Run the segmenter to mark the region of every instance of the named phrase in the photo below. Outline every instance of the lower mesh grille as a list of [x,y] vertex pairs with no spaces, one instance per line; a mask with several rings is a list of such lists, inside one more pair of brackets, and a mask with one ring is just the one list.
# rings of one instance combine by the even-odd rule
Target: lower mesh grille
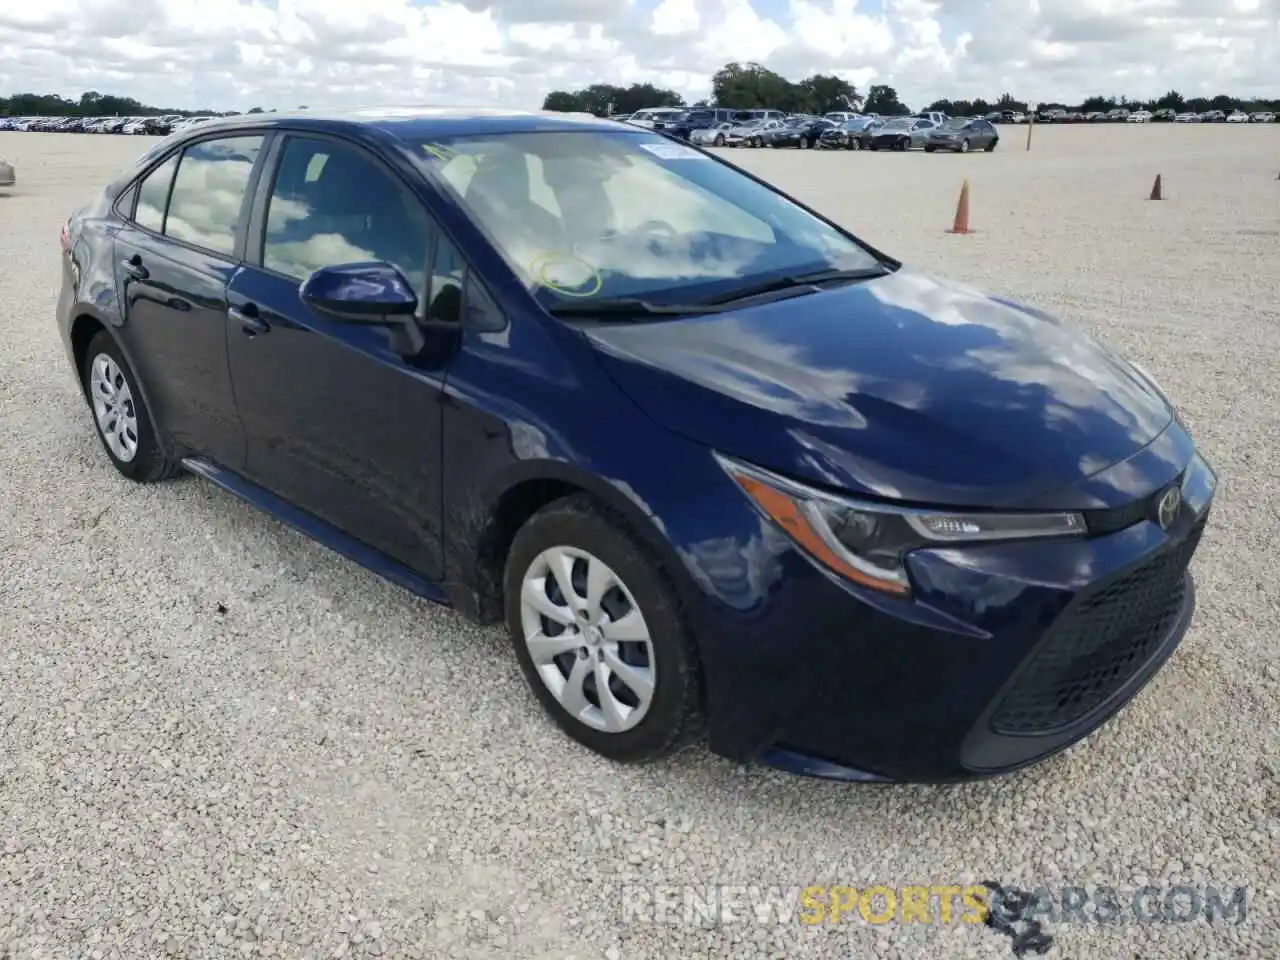
[[1014,680],[992,715],[991,726],[996,733],[1011,735],[1040,735],[1071,725],[1109,699],[1143,666],[1172,629],[1181,609],[1186,587],[1184,575],[1203,532],[1204,518],[1181,544],[1160,554],[1125,575],[1075,599],[1056,620]]

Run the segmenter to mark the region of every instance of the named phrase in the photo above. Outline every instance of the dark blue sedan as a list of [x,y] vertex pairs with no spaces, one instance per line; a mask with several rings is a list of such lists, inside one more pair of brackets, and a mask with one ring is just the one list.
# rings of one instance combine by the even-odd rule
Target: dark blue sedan
[[146,483],[191,470],[409,589],[482,622],[506,621],[516,659],[544,708],[573,738],[615,760],[657,758],[704,732],[717,753],[852,780],[952,780],[1013,770],[1071,745],[1125,705],[1177,647],[1193,612],[1189,564],[1204,529],[1217,479],[1151,375],[1042,313],[908,268],[745,172],[654,132],[587,117],[495,111],[418,111],[406,114],[258,115],[208,122],[162,141],[64,226],[59,328],[108,457],[123,475]]

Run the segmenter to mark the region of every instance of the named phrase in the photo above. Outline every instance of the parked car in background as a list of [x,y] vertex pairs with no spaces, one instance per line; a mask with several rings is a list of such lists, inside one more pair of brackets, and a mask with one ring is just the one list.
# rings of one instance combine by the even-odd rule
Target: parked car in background
[[655,121],[653,129],[678,138],[688,140],[694,131],[715,127],[722,123],[732,123],[737,111],[725,108],[708,108],[704,109],[696,109]]
[[1268,123],[1275,122],[1277,116],[1273,113],[1268,111],[1262,111],[1252,114],[1251,118],[1252,122],[1263,123]]
[[1200,114],[1192,112],[1183,112],[1177,114],[1174,119],[1174,123],[1197,123],[1201,121]]
[[727,135],[733,128],[733,123],[722,122],[710,127],[700,127],[691,131],[688,142],[702,146],[711,146],[722,147],[727,145]]
[[1226,113],[1221,110],[1209,110],[1200,115],[1201,122],[1209,122],[1214,123],[1221,122],[1225,122],[1226,118]]
[[652,129],[657,122],[668,119],[685,112],[682,108],[651,108],[638,111],[631,115],[626,122],[632,125],[648,129]]
[[935,125],[938,125],[950,118],[946,113],[938,111],[928,111],[914,115],[914,119],[928,120]]
[[839,148],[851,150],[860,150],[865,148],[867,144],[866,137],[870,131],[882,125],[883,121],[878,118],[867,116],[857,116],[829,130],[824,131],[821,136],[821,146],[829,148]]
[[1126,122],[1130,114],[1129,110],[1125,108],[1116,108],[1108,111],[1105,115],[1106,122]]
[[1027,115],[1021,111],[1004,111],[1004,122],[1018,124],[1024,124],[1028,122]]
[[1063,122],[1067,116],[1067,111],[1062,108],[1050,108],[1040,112],[1037,116],[1037,122],[1045,123]]
[[930,131],[937,126],[933,121],[914,118],[896,118],[887,121],[872,132],[867,145],[870,150],[890,149],[903,151],[924,146]]
[[1250,123],[1250,118],[1248,114],[1240,110],[1236,110],[1226,116],[1225,122],[1230,123]]
[[1105,121],[1107,117],[1106,113],[1101,111],[1092,111],[1085,114],[1085,121],[1092,123]]
[[951,118],[926,133],[923,142],[924,151],[932,153],[941,150],[966,153],[975,148],[990,152],[994,150],[999,141],[999,135],[994,125],[983,118]]
[[1146,123],[1151,121],[1154,115],[1145,109],[1132,112],[1126,119],[1126,122],[1133,123]]
[[1152,118],[1154,122],[1171,122],[1175,120],[1177,113],[1174,109],[1168,108],[1163,108],[1155,111]]
[[805,117],[793,122],[785,124],[769,133],[765,141],[766,146],[777,148],[796,147],[802,149],[807,149],[817,146],[823,133],[836,127],[835,123],[824,118],[815,118]]
[[732,126],[726,133],[726,146],[762,147],[766,136],[783,125],[783,120],[778,118],[762,119],[757,118]]

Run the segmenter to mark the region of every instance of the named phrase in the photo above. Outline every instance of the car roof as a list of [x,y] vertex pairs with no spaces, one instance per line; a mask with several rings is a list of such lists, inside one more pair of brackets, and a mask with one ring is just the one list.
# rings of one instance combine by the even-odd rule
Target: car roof
[[359,127],[380,129],[395,136],[410,140],[472,135],[490,135],[503,133],[573,131],[596,129],[616,132],[622,129],[616,120],[596,117],[590,114],[496,108],[407,106],[330,111],[310,110],[249,114],[210,119],[197,125],[201,133],[278,126],[321,132],[337,133]]

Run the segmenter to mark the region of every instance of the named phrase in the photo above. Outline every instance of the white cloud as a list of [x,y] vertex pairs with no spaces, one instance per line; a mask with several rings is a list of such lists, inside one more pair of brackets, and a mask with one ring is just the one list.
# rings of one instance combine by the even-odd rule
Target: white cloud
[[165,106],[236,108],[408,103],[539,105],[546,91],[595,83],[651,81],[696,99],[708,95],[711,74],[728,60],[758,61],[794,79],[819,71],[838,73],[861,86],[889,82],[909,104],[940,97],[995,97],[1005,90],[1023,99],[1077,100],[1094,93],[1156,96],[1173,86],[1188,96],[1219,93],[1280,97],[1280,0],[357,0],[47,0],[0,6],[0,94],[33,91],[75,96],[86,90],[123,94]]

